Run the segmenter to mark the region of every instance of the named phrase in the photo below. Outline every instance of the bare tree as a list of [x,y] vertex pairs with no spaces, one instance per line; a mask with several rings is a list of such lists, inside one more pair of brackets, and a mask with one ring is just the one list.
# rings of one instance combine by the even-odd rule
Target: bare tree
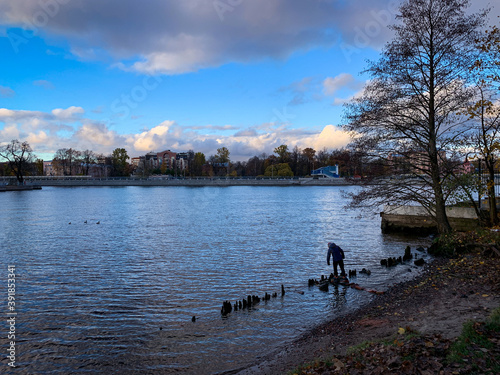
[[469,69],[475,58],[474,42],[479,27],[483,25],[486,12],[466,16],[465,11],[470,4],[469,0],[407,0],[400,6],[397,18],[400,22],[391,28],[395,31],[395,38],[385,46],[379,61],[371,62],[367,70],[372,79],[366,86],[364,94],[346,106],[346,128],[356,138],[353,148],[367,152],[374,158],[380,158],[391,168],[403,162],[409,166],[408,173],[399,175],[398,179],[384,180],[364,190],[353,199],[354,205],[387,203],[404,204],[411,202],[419,202],[435,220],[440,233],[448,233],[451,229],[445,210],[446,202],[452,192],[445,189],[446,181],[451,175],[450,165],[446,162],[447,152],[454,151],[457,138],[463,136],[467,120],[466,116],[457,114],[468,106],[472,93],[465,84]]
[[469,140],[468,147],[473,146],[475,154],[479,157],[479,164],[483,159],[488,176],[486,187],[489,205],[489,220],[491,225],[497,225],[499,221],[496,203],[495,180],[495,166],[498,160],[500,152],[500,107],[498,103],[500,92],[500,29],[496,26],[485,31],[476,41],[476,47],[480,53],[472,68],[473,76],[476,82],[477,90],[476,101],[467,108],[467,113],[476,125],[476,131]]
[[54,156],[53,161],[53,165],[57,172],[63,175],[67,175],[71,176],[77,174],[78,170],[82,163],[80,159],[81,155],[80,151],[69,148],[70,149],[63,148],[57,150]]
[[89,175],[89,171],[92,165],[95,165],[97,161],[97,157],[95,153],[90,150],[86,150],[81,152],[81,161],[83,169],[84,175]]
[[4,146],[0,147],[0,157],[4,159],[8,162],[10,168],[16,176],[17,180],[19,184],[24,184],[24,177],[31,166],[35,159],[35,156],[28,142],[21,142],[17,140],[12,140],[10,143]]

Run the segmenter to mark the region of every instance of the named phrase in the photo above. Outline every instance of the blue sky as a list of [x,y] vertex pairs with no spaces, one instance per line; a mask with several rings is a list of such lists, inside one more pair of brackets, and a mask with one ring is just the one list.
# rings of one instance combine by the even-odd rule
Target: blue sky
[[[229,148],[231,160],[245,160],[254,155],[269,154],[279,145],[333,149],[345,146],[349,140],[338,126],[342,121],[342,103],[360,93],[368,77],[360,75],[368,59],[377,59],[380,49],[392,37],[387,25],[393,23],[399,1],[285,0],[24,0],[0,0],[0,135],[0,144],[14,139],[28,140],[37,155],[48,161],[59,148],[89,149],[109,155],[115,147],[125,147],[131,157],[162,150],[205,152],[207,157],[223,146]],[[488,1],[474,1],[473,10],[487,6]],[[491,14],[493,20],[498,11],[494,9]]]

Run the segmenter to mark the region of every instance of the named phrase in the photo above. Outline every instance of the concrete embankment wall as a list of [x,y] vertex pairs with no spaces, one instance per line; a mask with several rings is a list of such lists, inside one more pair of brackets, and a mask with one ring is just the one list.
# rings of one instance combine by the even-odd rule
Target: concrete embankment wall
[[[433,219],[423,207],[415,206],[391,206],[389,205],[384,207],[384,211],[380,214],[382,219],[381,227],[383,233],[401,232],[426,233],[431,233],[436,232],[437,228]],[[451,227],[458,231],[466,231],[475,229],[479,227],[480,223],[474,208],[456,207],[447,207],[446,211]]]
[[156,178],[134,179],[121,178],[113,179],[92,179],[84,178],[80,179],[50,178],[28,178],[26,182],[29,185],[70,187],[73,186],[191,186],[195,187],[200,186],[335,186],[350,185],[350,183],[343,178],[329,179],[314,179],[310,178],[292,179],[232,179],[216,178],[212,179],[206,178],[194,179],[166,179]]

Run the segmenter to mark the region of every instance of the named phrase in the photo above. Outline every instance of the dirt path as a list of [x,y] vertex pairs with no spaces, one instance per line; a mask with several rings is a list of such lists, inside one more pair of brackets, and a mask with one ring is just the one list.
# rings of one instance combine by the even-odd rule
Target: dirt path
[[399,328],[408,328],[425,335],[438,334],[446,338],[455,338],[461,333],[463,324],[469,320],[483,320],[490,315],[492,310],[500,306],[500,259],[485,258],[478,253],[463,256],[456,259],[439,259],[426,266],[426,271],[413,280],[396,285],[382,295],[378,296],[368,306],[318,327],[299,339],[292,345],[277,353],[271,355],[263,361],[238,373],[239,375],[260,374],[284,374],[303,364],[319,359],[331,358],[335,356],[344,355],[349,347],[368,341],[385,339],[395,335]]

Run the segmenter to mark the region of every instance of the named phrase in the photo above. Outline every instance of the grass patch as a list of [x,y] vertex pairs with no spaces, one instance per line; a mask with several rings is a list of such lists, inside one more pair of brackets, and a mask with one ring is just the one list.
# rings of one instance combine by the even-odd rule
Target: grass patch
[[478,371],[485,366],[493,371],[492,373],[500,373],[500,358],[494,354],[495,344],[490,338],[498,335],[500,331],[500,308],[496,308],[492,313],[486,322],[480,322],[470,321],[464,324],[461,334],[452,345],[446,358],[447,363],[453,363],[465,366],[469,366],[473,372]]
[[493,311],[486,323],[486,329],[490,330],[491,331],[500,332],[500,307]]
[[468,374],[500,374],[500,358],[498,346],[500,339],[500,308],[496,308],[485,322],[471,321],[464,324],[461,335],[453,340],[445,338],[438,334],[424,335],[408,327],[404,328],[398,328],[397,333],[390,338],[363,342],[347,349],[347,354],[336,356],[326,359],[318,359],[288,372],[289,375],[319,375],[327,373],[349,373],[353,372],[378,373],[385,369],[389,369],[395,373],[415,373],[419,371],[429,373],[437,373],[435,369],[439,368],[447,373]]
[[301,365],[294,369],[295,370],[288,371],[287,375],[297,375],[307,373],[311,371],[312,370],[325,369],[325,370],[330,368],[334,365],[331,359],[321,360],[322,359],[317,359],[313,361],[312,362]]
[[347,353],[348,355],[352,355],[362,351],[366,349],[371,345],[374,343],[371,341],[365,341],[357,345],[352,346],[347,349]]

